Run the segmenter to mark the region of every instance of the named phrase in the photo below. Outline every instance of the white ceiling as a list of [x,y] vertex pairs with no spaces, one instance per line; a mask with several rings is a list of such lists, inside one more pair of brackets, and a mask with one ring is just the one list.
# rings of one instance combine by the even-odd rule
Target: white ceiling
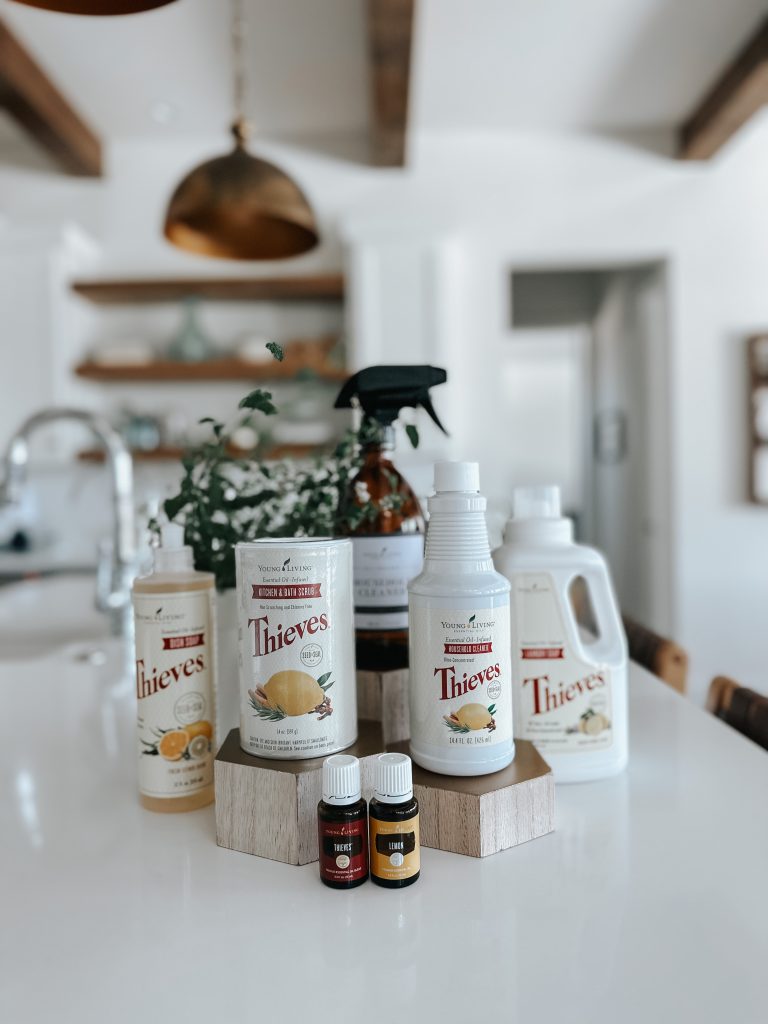
[[457,126],[497,129],[543,127],[561,128],[632,129],[678,124],[683,121],[768,11],[768,0],[426,0],[421,13],[420,36],[421,45],[414,111],[417,125],[438,131]]
[[[678,124],[768,11],[768,0],[418,0],[418,24],[414,64],[411,127],[418,132],[469,129],[634,129]],[[89,18],[52,14],[0,0],[0,12],[88,119],[106,137],[168,133],[208,133],[222,129],[230,117],[229,4],[224,0],[183,0],[147,14],[115,18]],[[274,136],[347,134],[365,131],[368,113],[364,0],[246,0],[249,26],[249,113],[256,130]]]
[[[179,0],[169,6],[143,14],[117,17],[85,17],[50,13],[2,0],[0,12],[77,107],[102,134],[113,137],[158,132],[208,133],[230,123],[232,102],[229,9],[228,0]],[[367,95],[364,4],[361,0],[246,0],[249,80],[248,115],[257,131],[277,135],[345,133],[364,130],[367,123],[368,99]],[[162,113],[171,114],[169,123],[155,118]]]

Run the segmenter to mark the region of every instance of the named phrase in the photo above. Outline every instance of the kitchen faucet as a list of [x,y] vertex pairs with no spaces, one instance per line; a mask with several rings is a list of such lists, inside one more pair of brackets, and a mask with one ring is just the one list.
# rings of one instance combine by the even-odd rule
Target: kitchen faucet
[[0,487],[0,504],[18,502],[26,481],[28,462],[28,438],[40,427],[58,421],[75,421],[84,424],[104,445],[112,483],[113,540],[106,592],[98,594],[97,603],[102,610],[113,613],[113,625],[116,630],[122,631],[130,604],[130,579],[135,570],[136,548],[135,537],[132,458],[122,438],[104,417],[84,410],[69,408],[50,408],[32,415],[23,422],[10,439],[3,457],[4,472]]

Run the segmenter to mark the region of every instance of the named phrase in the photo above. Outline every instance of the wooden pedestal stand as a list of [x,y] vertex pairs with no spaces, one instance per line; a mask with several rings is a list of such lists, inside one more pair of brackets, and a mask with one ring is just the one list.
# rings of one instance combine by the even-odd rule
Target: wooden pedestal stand
[[[321,771],[324,758],[297,760],[282,760],[252,757],[240,748],[239,729],[232,729],[218,752],[214,765],[217,845],[231,849],[296,865],[318,860],[317,825],[317,805],[321,797]],[[381,726],[378,722],[360,721],[358,741],[344,752],[360,758],[363,792],[370,792],[373,780],[373,760],[384,748]]]
[[[515,761],[507,769],[489,776],[461,778],[444,776],[425,771],[414,764],[414,790],[420,805],[421,845],[480,858],[504,850],[554,830],[554,785],[551,770],[529,742],[517,740]],[[296,865],[318,860],[316,806],[320,799],[322,758],[299,761],[284,761],[251,757],[239,747],[239,731],[232,729],[216,757],[215,774],[217,844],[227,848]],[[363,796],[371,800],[375,755],[386,749],[380,722],[360,721],[358,742],[346,751],[360,758]],[[408,752],[408,742],[390,744],[388,748]]]
[[[413,764],[414,793],[420,805],[420,845],[469,856],[486,857],[554,831],[554,779],[550,768],[530,741],[516,740],[515,760],[506,769],[489,775],[469,777],[451,777],[430,772]],[[391,749],[408,753],[408,742],[393,744]]]
[[410,731],[408,684],[408,669],[384,672],[357,671],[357,693],[358,715],[360,719],[380,722],[386,745],[409,739]]

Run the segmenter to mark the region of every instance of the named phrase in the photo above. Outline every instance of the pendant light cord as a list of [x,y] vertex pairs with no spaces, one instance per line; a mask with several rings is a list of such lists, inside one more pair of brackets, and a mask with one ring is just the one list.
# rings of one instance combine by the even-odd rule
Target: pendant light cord
[[246,142],[248,134],[248,127],[245,115],[246,90],[247,86],[245,67],[245,17],[243,0],[231,0],[231,38],[233,81],[233,102],[234,110],[233,133],[238,144],[242,145]]

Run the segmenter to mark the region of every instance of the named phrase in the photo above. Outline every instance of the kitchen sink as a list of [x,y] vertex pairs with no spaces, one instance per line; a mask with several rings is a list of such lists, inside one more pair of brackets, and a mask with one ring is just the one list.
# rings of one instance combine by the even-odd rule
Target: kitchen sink
[[110,634],[109,617],[95,608],[96,577],[89,574],[59,574],[26,580],[0,587],[0,661],[35,659],[73,644],[89,645],[107,639]]

